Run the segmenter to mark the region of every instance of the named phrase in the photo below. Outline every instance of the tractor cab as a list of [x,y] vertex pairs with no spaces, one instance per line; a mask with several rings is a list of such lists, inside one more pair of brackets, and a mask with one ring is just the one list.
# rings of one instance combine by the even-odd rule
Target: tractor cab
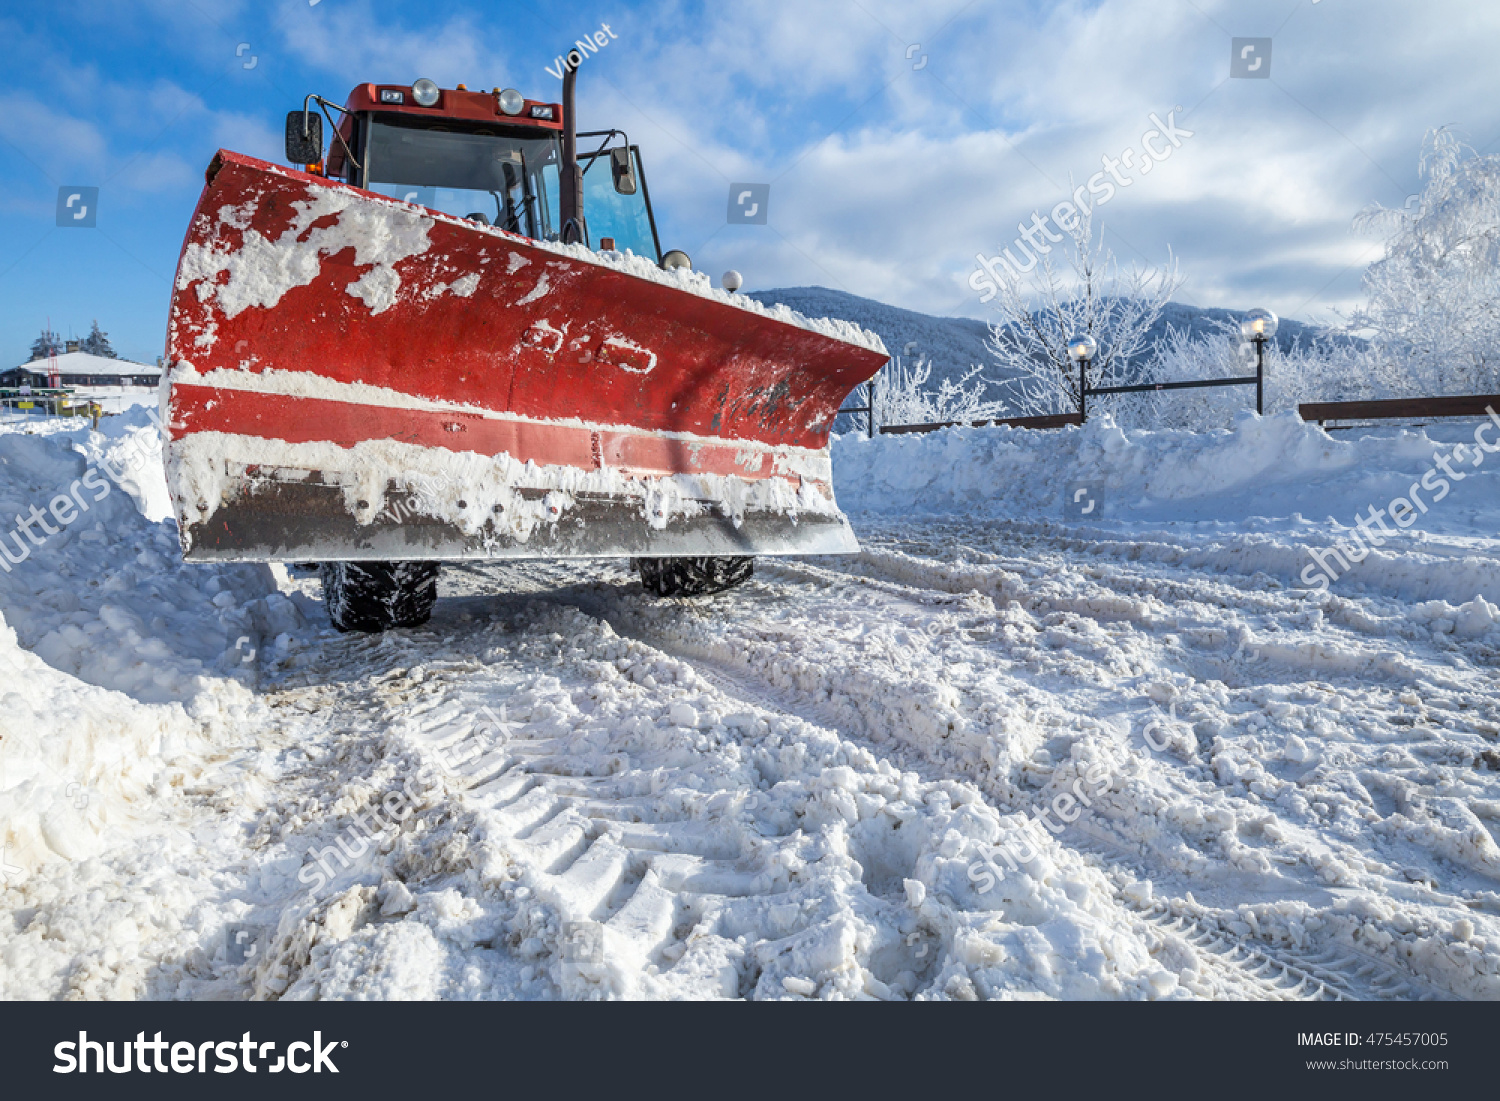
[[[355,88],[342,108],[314,95],[287,119],[287,159],[366,190],[541,241],[559,241],[626,250],[660,264],[662,256],[639,151],[620,130],[570,134],[563,104],[528,100],[512,88],[490,92],[442,89],[428,79],[409,86],[364,84]],[[564,181],[571,146],[581,182],[581,211],[568,201]],[[323,151],[322,116],[310,109],[314,100],[327,116],[329,106],[341,113],[325,161]]]

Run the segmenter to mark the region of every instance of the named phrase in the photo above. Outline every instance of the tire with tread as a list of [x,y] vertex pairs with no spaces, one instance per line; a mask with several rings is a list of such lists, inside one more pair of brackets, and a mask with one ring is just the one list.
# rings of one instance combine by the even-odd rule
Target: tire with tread
[[684,557],[640,558],[635,563],[645,589],[659,597],[672,597],[703,595],[722,592],[752,577],[754,560],[752,556],[720,556],[716,557]]
[[390,629],[420,626],[429,619],[437,594],[436,581],[441,564],[427,561],[337,561],[318,564],[325,606],[332,625],[343,632],[378,632]]

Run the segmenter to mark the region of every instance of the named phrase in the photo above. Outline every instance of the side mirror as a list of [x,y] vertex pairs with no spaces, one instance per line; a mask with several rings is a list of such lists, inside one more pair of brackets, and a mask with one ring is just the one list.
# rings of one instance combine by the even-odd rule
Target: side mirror
[[[323,117],[317,113],[295,110],[287,114],[285,144],[285,156],[289,163],[299,165],[319,164],[323,158]],[[306,119],[307,134],[302,131]]]
[[610,150],[610,159],[614,190],[619,194],[632,195],[638,190],[629,147],[619,147]]

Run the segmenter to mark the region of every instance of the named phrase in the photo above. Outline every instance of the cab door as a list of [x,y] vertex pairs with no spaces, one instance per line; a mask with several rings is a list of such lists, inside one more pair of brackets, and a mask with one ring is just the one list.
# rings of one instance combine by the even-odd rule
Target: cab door
[[579,164],[583,173],[584,213],[589,247],[598,249],[603,238],[612,238],[617,250],[628,251],[659,264],[661,259],[660,245],[638,147],[627,145],[598,151],[588,156],[580,155]]

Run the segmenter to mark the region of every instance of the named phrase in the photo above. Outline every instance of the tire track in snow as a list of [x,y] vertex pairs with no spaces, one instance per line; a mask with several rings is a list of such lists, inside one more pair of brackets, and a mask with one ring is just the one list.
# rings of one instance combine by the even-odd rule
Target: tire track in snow
[[[1412,987],[1399,974],[1368,958],[1360,960],[1380,981],[1359,985],[1321,964],[1326,961],[1352,958],[1352,953],[1326,952],[1315,958],[1304,958],[1225,931],[1208,916],[1194,916],[1189,902],[1179,899],[1157,899],[1143,907],[1134,904],[1125,892],[1115,893],[1120,909],[1153,928],[1162,938],[1175,938],[1188,945],[1199,968],[1183,985],[1195,995],[1206,999],[1277,1000],[1358,1000],[1371,997],[1401,996]],[[609,601],[573,586],[560,599],[583,606],[587,612],[610,621],[617,631],[639,639],[684,662],[726,696],[767,711],[826,728],[856,742],[868,740],[840,728],[839,718],[827,708],[803,699],[794,700],[746,668],[735,666],[651,633],[641,633],[612,609]],[[565,567],[530,563],[521,569],[527,591],[544,594],[577,577]],[[845,575],[800,563],[793,565],[777,563],[770,573],[833,584]],[[913,598],[905,586],[876,583],[879,591],[913,607],[953,606],[953,601],[924,602]],[[1094,845],[1069,845],[1121,870],[1128,866],[1104,857]],[[902,753],[899,764],[928,773],[931,762],[915,763]],[[876,752],[891,755],[891,745],[871,746]],[[1112,839],[1096,839],[1112,845]]]
[[[641,746],[620,750],[621,732],[642,732],[641,723],[696,674],[665,654],[615,636],[596,619],[597,639],[576,609],[552,605],[516,649],[530,652],[522,668],[546,667],[540,658],[557,637],[581,648],[559,671],[570,683],[521,693],[506,719],[477,721],[475,714],[498,687],[482,662],[460,657],[475,644],[424,630],[361,643],[337,671],[339,711],[355,720],[335,742],[347,750],[374,736],[382,743],[376,758],[410,753],[447,763],[449,793],[435,810],[449,821],[425,845],[442,853],[480,837],[487,894],[502,899],[516,954],[546,973],[567,997],[814,997],[901,999],[925,991],[945,953],[936,934],[902,897],[884,898],[860,883],[858,865],[821,851],[785,798],[745,780],[744,750],[736,743],[715,751],[697,731],[676,728],[667,747],[656,744],[669,728],[645,732]],[[312,956],[331,925],[348,937],[347,916],[400,902],[433,876],[401,842],[378,893],[355,884],[281,930],[258,974],[262,995],[304,992],[319,981]],[[601,682],[577,675],[610,660],[679,674],[637,701],[626,675],[612,703],[636,700],[637,710],[593,725],[570,705]],[[307,687],[287,687],[286,704],[305,711]],[[673,706],[672,721],[693,724],[692,707]],[[371,918],[360,917],[352,932],[361,937]],[[390,888],[393,870],[403,886]]]
[[[902,589],[927,582],[935,591],[948,594],[986,592],[986,566],[1025,577],[1054,576],[1059,568],[1079,571],[1082,576],[1110,583],[1112,592],[1159,594],[1164,575],[1178,570],[1151,562],[1136,575],[1121,567],[1102,572],[1091,563],[1078,563],[1066,557],[1041,569],[1037,564],[961,546],[926,544],[931,549],[970,560],[951,564],[914,558],[895,540],[878,551],[867,551],[856,558],[832,559],[827,567],[796,566],[798,574],[818,573],[867,581],[871,578]],[[1342,968],[1362,981],[1343,988],[1369,998],[1460,998],[1464,995],[1427,981],[1410,971],[1347,944],[1336,944],[1312,956],[1297,954],[1288,957],[1296,967],[1308,968],[1332,988]],[[1276,607],[1277,590],[1264,590],[1264,578],[1214,576],[1166,577],[1177,600],[1212,604],[1248,613]],[[1449,688],[1456,683],[1451,677],[1425,675],[1425,706],[1458,718],[1461,730],[1494,741],[1494,723],[1473,714],[1472,700],[1454,699],[1452,694],[1432,690],[1433,683]],[[1295,674],[1306,675],[1284,651],[1244,670],[1244,674],[1264,677],[1275,663]],[[1346,616],[1348,635],[1356,637],[1378,635],[1381,627],[1356,613]],[[1139,854],[1121,845],[1119,838],[1098,837],[1112,850],[1139,858]],[[1295,610],[1301,594],[1288,593],[1281,596],[1282,604]],[[1265,953],[1265,946],[1245,940],[1245,949]],[[1216,923],[1209,934],[1216,938],[1228,934]],[[1083,599],[1075,609],[1082,615],[1092,611]],[[1417,655],[1416,662],[1428,661],[1440,655]],[[1024,592],[1007,594],[1024,601]],[[1428,674],[1429,667],[1418,665],[1418,672]],[[969,564],[974,558],[985,565]]]
[[[1141,899],[1130,891],[1121,891],[1119,900],[1165,937],[1181,937],[1207,966],[1207,974],[1185,985],[1207,999],[1257,997],[1263,1000],[1363,1001],[1394,1000],[1465,1000],[1347,944],[1334,943],[1309,951],[1272,943],[1225,928],[1222,918],[1189,897]],[[1083,839],[1069,841],[1070,847],[1131,873],[1141,874],[1134,858],[1121,847],[1117,839],[1084,823],[1078,830]]]

